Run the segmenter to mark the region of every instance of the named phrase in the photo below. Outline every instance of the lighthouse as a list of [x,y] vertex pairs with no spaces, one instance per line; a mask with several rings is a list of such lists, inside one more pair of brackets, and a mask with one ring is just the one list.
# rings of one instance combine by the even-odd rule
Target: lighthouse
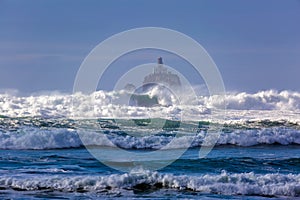
[[163,62],[162,57],[159,57],[157,60],[157,65],[154,69],[154,74],[163,74],[167,73],[167,67],[166,69],[163,65]]
[[172,88],[181,86],[181,82],[179,77],[175,74],[168,70],[168,68],[164,66],[162,57],[159,57],[157,60],[157,66],[153,68],[153,73],[150,74],[144,77],[143,86],[144,91],[158,84],[161,84],[167,86],[165,87],[170,87]]
[[158,60],[158,64],[163,64],[162,57],[159,57]]

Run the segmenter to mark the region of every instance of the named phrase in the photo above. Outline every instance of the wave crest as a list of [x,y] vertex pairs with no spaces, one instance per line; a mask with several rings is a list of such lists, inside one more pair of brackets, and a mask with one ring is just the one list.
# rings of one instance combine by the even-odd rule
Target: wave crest
[[245,195],[268,196],[288,196],[295,197],[300,196],[300,175],[288,174],[256,174],[252,172],[251,173],[229,174],[224,171],[220,174],[216,175],[210,175],[190,176],[186,175],[182,176],[170,174],[163,174],[156,172],[145,172],[137,173],[133,172],[119,175],[115,174],[106,176],[78,176],[72,177],[50,176],[45,176],[33,178],[0,177],[0,184],[1,188],[29,191],[40,190],[60,191],[69,192],[106,192],[104,191],[122,192],[122,190],[132,190],[130,191],[140,190],[145,191],[151,189],[163,189],[186,190],[190,190],[202,193],[208,193],[230,195]]
[[[8,94],[0,94],[0,111],[1,115],[12,117],[38,116],[49,117],[69,117],[73,116],[106,117],[110,118],[115,117],[123,118],[130,117],[144,117],[159,118],[157,117],[167,118],[173,116],[179,118],[183,109],[188,114],[195,116],[211,114],[210,109],[217,109],[222,108],[222,103],[218,96],[198,96],[196,99],[189,94],[185,94],[184,91],[181,92],[182,96],[180,101],[170,93],[163,92],[159,92],[156,87],[146,93],[150,97],[157,96],[160,104],[153,107],[130,106],[128,100],[131,94],[125,91],[113,91],[109,92],[103,91],[97,91],[90,95],[84,95],[79,93],[70,95],[66,94],[59,94],[43,95],[24,97],[20,97]],[[291,111],[300,110],[300,92],[284,91],[280,92],[273,90],[259,92],[254,94],[242,93],[230,93],[226,95],[227,105],[227,109],[236,110],[289,110]]]
[[[98,131],[87,131],[81,132],[79,137],[78,132],[80,130],[61,128],[42,129],[33,127],[26,127],[16,131],[0,132],[0,149],[46,149],[69,148],[78,148],[83,146],[82,141],[84,141],[84,144],[89,146],[110,147],[115,147],[115,146],[126,149],[151,149],[156,150],[164,147],[176,137],[176,140],[170,148],[173,149],[177,149],[191,147],[200,147],[203,143],[205,136],[208,140],[210,136],[203,131],[194,134],[182,132],[180,137],[175,136],[176,132],[153,132],[144,136],[135,137],[121,132],[112,130],[101,133]],[[269,128],[245,130],[244,129],[222,132],[216,144],[217,145],[231,145],[244,146],[267,145],[278,144],[283,145],[300,144],[300,131],[296,129],[281,127],[272,127],[274,128]],[[193,143],[188,142],[192,139]]]

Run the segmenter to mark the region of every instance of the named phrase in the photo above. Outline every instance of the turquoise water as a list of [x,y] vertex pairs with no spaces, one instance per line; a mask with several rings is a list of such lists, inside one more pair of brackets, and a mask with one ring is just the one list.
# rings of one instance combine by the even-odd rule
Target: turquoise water
[[[0,118],[0,199],[82,199],[99,198],[113,199],[117,198],[124,199],[130,198],[155,199],[185,198],[190,199],[200,198],[205,199],[294,199],[300,197],[300,161],[299,128],[298,124],[281,121],[276,122],[265,121],[228,125],[224,125],[217,143],[210,153],[204,158],[199,158],[199,150],[209,126],[216,126],[208,122],[185,122],[180,129],[176,121],[168,121],[163,128],[156,130],[152,127],[145,128],[146,119],[137,121],[138,126],[132,127],[132,132],[141,134],[141,136],[127,134],[124,130],[120,130],[117,123],[113,120],[84,120],[79,122],[64,119],[18,118]],[[129,172],[118,171],[103,164],[93,157],[83,145],[78,135],[79,131],[84,131],[81,136],[86,134],[91,147],[114,157],[121,156],[116,154],[116,147],[98,142],[102,140],[100,135],[105,135],[113,144],[126,151],[137,153],[141,155],[158,150],[171,141],[175,137],[179,137],[184,141],[191,135],[189,126],[197,123],[197,130],[189,149],[178,159],[167,167],[153,171],[141,168],[134,169]],[[185,147],[184,143],[180,143],[176,148],[165,150],[164,155],[171,155]],[[169,161],[169,157],[159,157],[154,161],[145,157],[146,164]],[[119,162],[130,166],[133,162],[124,158]]]

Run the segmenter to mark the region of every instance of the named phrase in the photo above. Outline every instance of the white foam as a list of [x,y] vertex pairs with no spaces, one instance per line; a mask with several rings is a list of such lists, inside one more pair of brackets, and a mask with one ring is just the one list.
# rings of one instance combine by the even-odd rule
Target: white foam
[[0,148],[3,149],[46,149],[61,148],[65,148],[80,147],[82,143],[76,131],[64,129],[56,129],[54,128],[50,130],[45,129],[45,130],[39,128],[31,127],[24,127],[17,131],[9,132],[0,132]]
[[144,172],[120,174],[121,175],[116,174],[104,176],[42,176],[26,178],[1,176],[0,179],[0,185],[2,188],[13,189],[20,189],[29,191],[40,190],[49,190],[69,192],[83,191],[88,192],[98,192],[109,191],[122,192],[122,190],[133,190],[139,185],[143,184],[151,186],[158,189],[162,188],[166,189],[183,190],[192,190],[201,193],[209,193],[231,195],[283,196],[295,197],[300,195],[300,175],[290,174],[258,174],[252,173],[229,174],[224,171],[220,174],[214,175],[202,175],[196,176],[165,174],[154,172],[148,172],[144,171]]
[[[300,92],[284,91],[279,92],[275,90],[268,90],[266,91],[261,91],[257,93],[253,94],[249,94],[244,92],[240,93],[227,94],[226,97],[227,105],[227,109],[242,110],[300,110]],[[219,101],[217,97],[213,96],[206,102],[212,107],[219,107]]]
[[284,91],[279,92],[274,90],[263,91],[253,94],[243,93],[227,94],[227,115],[225,116],[222,110],[222,104],[218,96],[199,96],[195,99],[189,94],[182,92],[182,96],[179,99],[169,92],[162,92],[154,88],[147,92],[149,96],[157,95],[160,105],[152,107],[144,107],[130,106],[128,102],[130,94],[125,91],[113,91],[109,92],[101,91],[97,91],[90,95],[84,95],[79,93],[70,95],[56,93],[48,95],[42,94],[35,96],[23,97],[15,96],[11,94],[0,94],[0,115],[11,117],[31,117],[36,116],[47,117],[65,117],[70,118],[74,117],[85,118],[156,118],[190,120],[195,120],[216,121],[220,122],[229,121],[239,121],[269,119],[272,120],[284,120],[296,122],[300,122],[300,92]]
[[[43,149],[66,148],[74,148],[83,146],[81,141],[84,141],[85,145],[102,146],[114,147],[114,144],[119,147],[126,149],[159,149],[163,147],[174,139],[174,135],[167,135],[169,134],[159,135],[155,134],[156,132],[149,133],[144,136],[119,135],[114,133],[106,134],[90,131],[85,131],[80,133],[81,139],[78,135],[77,130],[62,128],[58,128],[44,129],[32,127],[24,127],[16,131],[6,132],[0,132],[0,149]],[[221,134],[216,145],[227,145],[250,146],[264,144],[279,144],[283,145],[296,144],[300,144],[300,130],[280,127],[273,127],[275,128],[270,128],[246,130],[235,130],[231,132]],[[173,149],[190,147],[200,147],[206,135],[204,132],[194,134],[188,133],[181,133],[181,137],[176,137],[176,141],[168,148]],[[190,143],[190,139],[194,139],[191,145]],[[105,139],[109,138],[109,142]],[[206,137],[209,139],[210,135]]]

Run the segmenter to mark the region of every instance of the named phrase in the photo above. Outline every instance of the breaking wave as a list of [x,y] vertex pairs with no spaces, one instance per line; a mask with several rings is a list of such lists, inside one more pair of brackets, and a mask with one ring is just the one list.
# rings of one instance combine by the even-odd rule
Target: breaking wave
[[[195,98],[190,94],[183,91],[181,93],[182,96],[179,98],[170,93],[164,92],[159,92],[156,87],[144,94],[150,98],[156,96],[159,104],[152,107],[134,106],[130,106],[128,100],[132,94],[125,91],[113,91],[109,92],[103,91],[97,91],[90,95],[78,94],[60,94],[40,95],[23,97],[7,94],[0,94],[0,114],[5,116],[14,117],[36,116],[49,117],[64,117],[77,116],[86,117],[84,116],[103,118],[110,118],[114,117],[123,118],[129,117],[136,118],[156,118],[160,117],[165,118],[179,117],[184,109],[191,112],[193,116],[210,114],[212,109],[217,109],[222,108],[222,102],[218,96],[199,96]],[[254,94],[242,93],[227,93],[226,100],[227,109],[232,110],[279,110],[300,111],[300,92],[284,91],[280,92],[273,90],[259,92]]]
[[[221,105],[220,100],[217,96],[199,96],[195,99],[191,99],[188,94],[183,94],[185,100],[178,104],[178,98],[173,98],[171,93],[167,94],[160,92],[155,87],[146,93],[150,98],[157,96],[159,104],[150,107],[132,106],[125,101],[129,99],[131,94],[125,91],[114,91],[110,92],[98,91],[90,95],[86,95],[78,93],[70,95],[66,94],[36,95],[38,96],[20,97],[15,95],[5,94],[0,95],[0,149],[40,149],[73,148],[82,147],[82,139],[86,145],[97,146],[112,146],[112,144],[125,149],[160,149],[177,137],[178,143],[173,143],[172,148],[185,148],[190,146],[189,141],[193,137],[192,147],[200,147],[205,137],[209,139],[207,135],[207,126],[219,125],[223,127],[216,145],[227,145],[250,146],[264,144],[279,144],[283,145],[300,144],[300,93],[288,91],[279,92],[272,90],[259,92],[254,94],[240,93],[227,95],[227,115],[225,120],[214,121],[210,118],[222,118],[224,113],[218,111]],[[152,119],[168,119],[168,127],[153,127],[144,123]],[[124,126],[118,127],[108,119],[125,119]],[[137,120],[134,127],[128,127],[128,119]],[[136,132],[135,136],[126,133],[126,127]],[[83,119],[72,119],[73,113]],[[187,121],[181,121],[182,114],[186,117]],[[106,137],[113,143],[106,143]],[[95,121],[87,121],[92,117]],[[180,137],[175,135],[180,132]],[[158,125],[163,122],[158,121]]]
[[[176,135],[177,131],[171,131],[169,132],[163,131],[147,133],[146,135],[134,136],[130,135],[125,132],[117,130],[95,131],[79,130],[64,128],[53,128],[49,129],[32,127],[24,127],[15,131],[0,132],[0,149],[47,149],[70,148],[76,148],[83,147],[82,140],[84,144],[89,146],[110,147],[114,147],[116,146],[125,149],[159,149],[164,147],[176,137],[176,141],[168,148],[175,149],[193,147],[201,147],[205,137],[209,139],[210,135],[204,131],[189,133],[179,132],[180,136]],[[230,131],[226,130],[221,133],[216,145],[231,145],[244,146],[267,145],[278,144],[283,145],[300,144],[300,130],[292,128],[282,127],[270,127],[272,128],[249,129],[239,129]],[[80,132],[80,138],[78,134]],[[193,140],[191,144],[189,142]]]
[[12,189],[19,191],[51,191],[74,192],[80,192],[115,193],[119,193],[123,191],[140,191],[147,192],[147,190],[151,190],[168,189],[180,191],[195,191],[201,193],[206,193],[230,195],[280,196],[295,197],[300,196],[300,175],[290,174],[270,174],[240,173],[229,174],[225,170],[221,174],[211,175],[206,175],[194,176],[182,175],[164,174],[156,172],[143,171],[141,172],[134,172],[123,174],[116,174],[104,176],[74,176],[70,177],[58,176],[44,176],[25,178],[0,176],[0,186],[2,190]]

